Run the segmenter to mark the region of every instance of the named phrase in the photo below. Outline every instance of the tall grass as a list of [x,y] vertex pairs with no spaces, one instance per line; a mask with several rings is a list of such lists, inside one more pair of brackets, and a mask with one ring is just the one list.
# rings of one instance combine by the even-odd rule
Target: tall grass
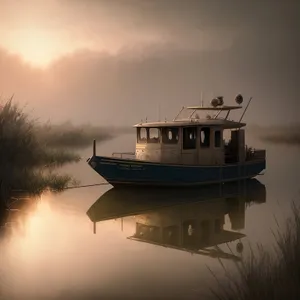
[[60,175],[54,172],[54,169],[65,164],[79,161],[80,157],[76,154],[62,149],[58,150],[49,147],[45,142],[40,140],[38,134],[38,127],[36,121],[30,118],[23,110],[20,106],[12,102],[12,98],[5,103],[0,111],[0,176],[1,192],[0,196],[5,197],[7,190],[14,189],[25,189],[31,192],[36,193],[48,188],[57,191],[62,189],[74,181],[72,177],[67,175]]
[[264,250],[260,244],[256,255],[251,248],[250,256],[241,262],[235,264],[238,276],[234,275],[229,271],[224,268],[227,279],[221,284],[219,281],[218,290],[212,292],[217,299],[224,300],[242,299],[240,300],[253,299],[257,300],[264,299],[300,299],[300,209],[294,203],[292,207],[293,216],[286,221],[286,225],[283,232],[278,227],[278,231],[274,234],[276,238],[275,250],[272,254]]

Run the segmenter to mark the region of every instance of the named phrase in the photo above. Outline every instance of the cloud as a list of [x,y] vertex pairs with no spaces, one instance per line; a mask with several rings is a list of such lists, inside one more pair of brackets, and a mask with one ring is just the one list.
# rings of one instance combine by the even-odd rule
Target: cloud
[[[73,50],[62,54],[46,70],[40,70],[23,63],[20,57],[9,55],[7,49],[0,50],[0,91],[5,97],[15,93],[15,99],[29,105],[35,115],[44,119],[50,118],[54,122],[70,120],[77,124],[89,121],[98,125],[115,123],[119,125],[136,123],[147,116],[149,120],[157,118],[159,103],[161,107],[161,115],[171,118],[182,105],[199,104],[201,90],[207,102],[216,94],[224,95],[227,102],[231,103],[236,93],[241,92],[247,97],[254,96],[253,102],[245,118],[256,124],[286,122],[297,118],[299,72],[297,68],[299,43],[299,36],[297,31],[299,20],[296,16],[296,1],[292,1],[285,5],[281,2],[268,1],[245,3],[241,1],[129,1],[91,1],[68,0],[39,2],[5,0],[0,3],[1,27],[8,30],[25,24],[53,32]],[[109,51],[113,49],[113,42],[119,52]],[[33,8],[25,11],[30,2]]]
[[134,1],[130,0],[124,1],[113,0],[109,1],[66,1],[51,0],[44,2],[33,0],[18,1],[14,0],[3,0],[0,5],[0,11],[1,22],[0,33],[2,37],[1,46],[14,53],[22,52],[20,41],[22,37],[30,41],[30,35],[43,34],[55,44],[61,45],[61,49],[53,49],[60,54],[65,54],[73,50],[84,48],[94,51],[106,51],[113,55],[124,48],[139,49],[144,46],[154,45],[161,46],[170,45],[175,48],[186,50],[222,50],[231,47],[234,39],[239,33],[243,18],[249,16],[249,9],[244,5],[240,5],[238,1],[234,1],[236,11],[232,11],[231,6],[221,2],[216,6],[207,1]]
[[[184,1],[174,0],[128,0],[124,1],[116,0],[50,0],[46,1],[28,0],[21,1],[13,0],[3,0],[0,4],[0,25],[1,46],[10,52],[22,54],[26,41],[37,44],[39,39],[49,40],[47,47],[40,47],[40,52],[44,52],[48,49],[49,55],[56,59],[60,56],[83,49],[100,52],[104,51],[116,55],[128,48],[133,52],[141,52],[153,47],[157,49],[168,47],[179,50],[204,51],[220,51],[230,49],[240,39],[244,42],[243,36],[252,36],[247,43],[257,42],[262,43],[271,39],[297,39],[297,34],[292,29],[300,25],[296,13],[298,6],[297,1],[292,1],[287,5],[278,1],[249,2],[234,0],[228,1],[188,0]],[[263,32],[265,36],[263,40],[256,41]],[[35,45],[38,51],[39,45]]]

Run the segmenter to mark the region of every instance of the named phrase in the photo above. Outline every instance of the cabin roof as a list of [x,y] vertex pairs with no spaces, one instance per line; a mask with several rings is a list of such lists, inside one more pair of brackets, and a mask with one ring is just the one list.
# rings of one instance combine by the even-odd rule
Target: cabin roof
[[221,127],[225,129],[229,129],[240,128],[246,126],[246,123],[242,123],[234,121],[222,119],[189,119],[187,120],[166,121],[162,122],[154,122],[140,123],[133,126],[139,128],[143,127],[153,128],[166,127],[179,127],[198,126],[216,126]]
[[187,109],[193,110],[197,110],[212,111],[228,111],[233,110],[240,109],[243,107],[241,106],[216,106],[218,107],[209,106],[203,107],[205,106],[188,106]]

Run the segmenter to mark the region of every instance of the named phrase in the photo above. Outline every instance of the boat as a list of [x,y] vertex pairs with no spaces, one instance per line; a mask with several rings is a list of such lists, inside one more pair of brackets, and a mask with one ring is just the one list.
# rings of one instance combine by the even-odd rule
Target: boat
[[[226,106],[222,97],[213,98],[210,106],[195,106],[183,107],[172,121],[144,122],[134,125],[136,132],[136,141],[135,152],[116,152],[109,156],[100,156],[96,154],[96,143],[94,139],[93,154],[87,161],[90,166],[109,183],[115,187],[126,186],[179,187],[187,187],[234,181],[252,178],[262,173],[266,167],[266,150],[249,147],[245,144],[245,130],[246,124],[241,121],[252,99],[251,97],[238,122],[228,118],[232,110],[242,109],[243,96],[239,94],[235,99],[237,105]],[[199,113],[206,114],[200,118]],[[187,113],[187,117],[182,116]]]
[[[179,251],[183,251],[195,254],[230,259],[240,259],[236,254],[226,252],[221,248],[228,243],[240,250],[242,246],[241,242],[245,235],[242,231],[245,226],[245,209],[254,203],[258,204],[266,202],[266,189],[264,185],[255,179],[250,179],[239,183],[234,182],[226,183],[219,189],[220,184],[199,187],[184,190],[147,188],[140,189],[132,188],[113,188],[105,193],[88,209],[87,214],[94,225],[94,234],[97,234],[97,223],[105,222],[110,220],[121,221],[121,230],[126,232],[126,238],[132,241],[146,243]],[[230,221],[230,229],[224,225],[227,214]],[[127,234],[126,226],[132,227],[131,234]]]

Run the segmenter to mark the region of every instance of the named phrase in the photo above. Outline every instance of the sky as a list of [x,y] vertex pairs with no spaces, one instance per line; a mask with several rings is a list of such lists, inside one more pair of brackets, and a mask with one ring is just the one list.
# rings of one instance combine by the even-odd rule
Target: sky
[[25,106],[35,117],[53,122],[71,121],[77,124],[90,122],[96,125],[129,125],[137,123],[142,119],[157,120],[159,107],[161,117],[172,118],[183,105],[199,104],[202,93],[205,104],[215,96],[223,95],[226,104],[233,104],[236,93],[242,93],[246,100],[253,95],[253,101],[245,119],[249,123],[266,125],[291,123],[297,120],[300,106],[298,98],[300,41],[298,30],[300,26],[300,2],[296,0],[256,0],[252,1],[230,0],[92,0],[0,0],[0,94],[4,98],[14,95],[14,100]]

